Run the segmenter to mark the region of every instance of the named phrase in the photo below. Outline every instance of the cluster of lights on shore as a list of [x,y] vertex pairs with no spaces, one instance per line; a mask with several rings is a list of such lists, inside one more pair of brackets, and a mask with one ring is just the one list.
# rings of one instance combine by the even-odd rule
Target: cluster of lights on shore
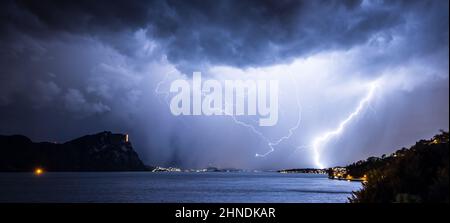
[[368,182],[368,178],[367,174],[365,174],[361,177],[359,178],[355,178],[349,174],[335,173],[332,178],[333,179],[341,180],[345,180],[349,182],[352,181],[362,181],[360,182],[366,183]]

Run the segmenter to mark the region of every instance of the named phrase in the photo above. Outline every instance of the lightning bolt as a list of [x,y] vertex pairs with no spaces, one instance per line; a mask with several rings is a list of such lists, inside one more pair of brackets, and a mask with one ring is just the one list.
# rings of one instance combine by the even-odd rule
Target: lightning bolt
[[373,97],[375,91],[378,85],[378,81],[374,81],[369,84],[369,88],[367,93],[365,97],[360,101],[357,107],[347,118],[340,122],[337,128],[333,130],[325,132],[319,136],[315,138],[312,142],[311,147],[313,151],[313,159],[315,164],[318,168],[323,169],[324,165],[320,161],[320,150],[331,138],[336,136],[340,134],[344,131],[346,127],[363,109],[370,101]]
[[296,102],[298,109],[298,116],[296,124],[289,129],[287,135],[283,136],[277,140],[272,142],[268,142],[268,146],[270,149],[270,150],[263,154],[255,154],[256,157],[264,157],[275,151],[274,145],[275,147],[285,140],[288,140],[294,133],[299,127],[301,122],[302,116],[302,110],[299,96],[299,92],[297,86],[298,86],[297,83],[296,79],[291,76],[291,78],[295,84],[296,88]]
[[[298,88],[296,88],[296,103],[298,107],[298,117],[295,125],[289,128],[287,135],[285,135],[276,140],[273,141],[269,139],[262,132],[257,130],[255,126],[242,121],[238,120],[234,114],[226,112],[224,109],[218,110],[227,116],[231,117],[234,123],[238,125],[246,128],[250,130],[253,134],[257,136],[264,141],[267,145],[269,149],[268,151],[262,154],[255,153],[255,157],[265,157],[275,151],[275,147],[284,141],[289,139],[299,127],[301,122],[301,117],[302,113],[299,95]],[[166,91],[161,91],[160,89],[161,85],[165,83],[168,79],[169,75],[176,71],[171,71],[173,72],[166,73],[165,77],[159,82],[157,84],[155,88],[155,95],[161,95],[159,94],[165,95],[165,102],[170,108],[169,101],[168,103],[170,93]],[[291,76],[292,80],[297,83],[295,79]],[[202,90],[202,96],[205,96],[205,94]]]
[[164,100],[165,98],[165,102],[170,108],[169,99],[170,93],[167,91],[160,91],[161,85],[165,83],[168,79],[170,74],[171,74],[177,71],[175,70],[169,71],[171,72],[166,73],[163,79],[157,83],[154,91],[155,95],[161,95],[159,94],[165,95]]

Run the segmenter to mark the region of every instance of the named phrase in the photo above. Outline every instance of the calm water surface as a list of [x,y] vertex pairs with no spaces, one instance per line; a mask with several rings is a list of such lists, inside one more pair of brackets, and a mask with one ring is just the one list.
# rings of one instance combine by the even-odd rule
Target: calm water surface
[[218,173],[214,172],[200,173],[187,173],[165,172],[156,173],[146,172],[100,172],[78,173],[46,173],[40,176],[36,176],[31,173],[0,173],[0,202],[234,202],[298,202],[302,203],[309,202],[346,202],[352,191],[361,189],[361,183],[344,181],[330,180],[324,175],[304,174],[283,174],[266,172],[256,173]]

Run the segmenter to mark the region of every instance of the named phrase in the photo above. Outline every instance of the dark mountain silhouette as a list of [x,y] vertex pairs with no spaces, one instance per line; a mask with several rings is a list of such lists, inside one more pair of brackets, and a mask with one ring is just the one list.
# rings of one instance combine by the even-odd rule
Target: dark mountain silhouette
[[114,134],[110,132],[102,132],[97,134],[84,136],[62,144],[45,142],[35,143],[28,138],[22,135],[4,136],[0,136],[0,171],[32,171],[35,167],[40,167],[48,171],[129,171],[146,170],[146,168],[136,152],[133,149],[131,144],[128,140],[128,136],[123,134]]

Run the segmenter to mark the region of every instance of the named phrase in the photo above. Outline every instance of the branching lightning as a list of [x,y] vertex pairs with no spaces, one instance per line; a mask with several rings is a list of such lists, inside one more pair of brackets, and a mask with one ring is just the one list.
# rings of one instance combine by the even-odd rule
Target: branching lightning
[[297,85],[298,87],[296,79],[291,77],[291,78],[295,84],[296,88],[296,102],[298,109],[298,116],[296,124],[288,130],[288,134],[284,136],[273,142],[268,142],[268,146],[270,149],[269,151],[263,154],[255,154],[256,157],[264,157],[275,151],[274,146],[276,146],[278,145],[285,140],[289,139],[294,133],[294,131],[298,129],[300,125],[302,117],[302,110],[299,95]]
[[324,168],[324,165],[320,161],[320,152],[321,148],[325,145],[327,141],[331,139],[331,138],[340,134],[344,131],[349,122],[351,122],[368,104],[373,97],[375,91],[378,86],[378,81],[373,81],[375,82],[370,83],[369,88],[367,94],[359,103],[357,107],[347,118],[340,122],[337,128],[333,130],[325,132],[319,136],[315,138],[312,142],[311,147],[313,151],[313,158],[315,165],[319,168]]
[[[285,140],[289,139],[299,127],[301,122],[301,112],[302,114],[299,95],[298,89],[296,87],[296,101],[298,108],[298,116],[296,124],[289,129],[287,135],[283,136],[276,140],[272,141],[254,126],[245,122],[238,120],[236,116],[222,109],[221,112],[227,116],[231,117],[231,118],[235,124],[242,126],[250,130],[254,134],[267,143],[269,150],[262,154],[255,153],[255,157],[265,157],[271,153],[275,151],[275,147]],[[170,94],[166,91],[160,91],[161,85],[165,83],[168,79],[170,72],[165,75],[164,79],[157,83],[155,90],[155,94],[161,94],[165,95],[165,103],[169,106],[168,98]],[[296,79],[291,77],[296,85]],[[202,95],[205,96],[204,92],[202,92]]]
[[165,98],[165,103],[170,107],[169,103],[169,99],[170,93],[167,91],[160,91],[160,89],[161,85],[165,83],[168,79],[170,74],[174,73],[175,71],[174,69],[173,71],[166,73],[166,74],[162,80],[158,82],[155,88],[154,94],[158,95],[162,94],[165,95],[164,100]]
[[[312,149],[313,153],[313,161],[318,168],[324,168],[324,166],[320,160],[320,153],[323,146],[332,138],[342,133],[350,122],[357,116],[358,116],[365,107],[371,108],[369,103],[373,97],[375,91],[378,86],[378,81],[374,81],[369,84],[368,92],[364,98],[360,100],[359,104],[353,112],[347,116],[347,118],[340,122],[340,123],[336,129],[325,132],[313,139],[312,144],[297,147],[297,149],[303,149],[305,148]],[[255,154],[255,157],[265,157],[275,151],[275,147],[284,141],[289,139],[300,126],[302,114],[298,88],[296,88],[296,103],[298,107],[298,118],[296,123],[288,131],[287,135],[285,135],[276,140],[272,141],[254,126],[245,122],[238,120],[234,114],[226,112],[225,110],[219,110],[232,119],[234,123],[250,130],[255,135],[266,143],[269,149],[268,151],[262,154]],[[169,73],[156,85],[155,94],[161,94],[165,95],[165,102],[169,105],[168,101],[169,93],[166,91],[160,91],[161,85],[168,80]],[[292,79],[297,87],[298,86],[294,77]],[[205,96],[204,91],[201,95]]]

